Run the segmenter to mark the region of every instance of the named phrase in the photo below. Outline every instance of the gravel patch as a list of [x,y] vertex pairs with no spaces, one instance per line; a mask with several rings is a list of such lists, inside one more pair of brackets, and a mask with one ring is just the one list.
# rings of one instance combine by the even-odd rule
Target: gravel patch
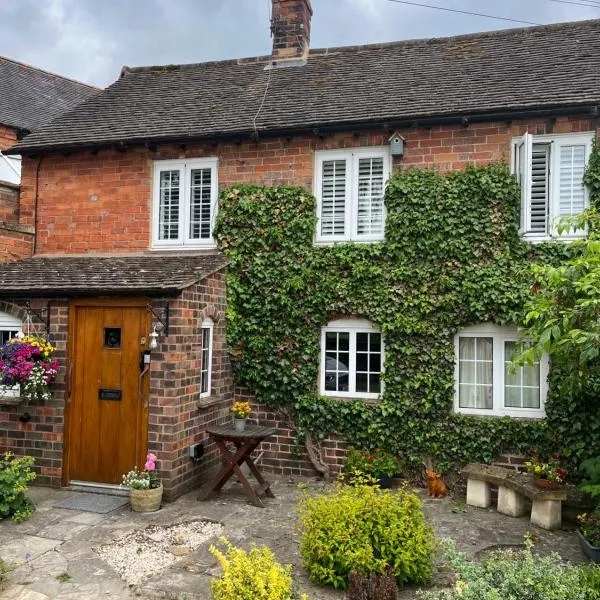
[[149,576],[154,575],[173,564],[181,557],[190,553],[208,540],[222,534],[223,526],[217,523],[204,521],[192,521],[171,526],[161,526],[151,525],[140,531],[136,531],[126,535],[119,539],[101,546],[95,550],[103,560],[109,564],[129,585],[137,585]]

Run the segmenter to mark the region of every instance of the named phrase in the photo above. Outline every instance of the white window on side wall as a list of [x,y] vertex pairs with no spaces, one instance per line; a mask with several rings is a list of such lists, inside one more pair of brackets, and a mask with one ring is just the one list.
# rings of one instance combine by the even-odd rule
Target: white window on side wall
[[341,151],[322,151],[316,153],[314,191],[317,202],[317,225],[316,242],[331,243],[341,241],[379,241],[384,239],[385,215],[384,196],[386,183],[389,177],[391,160],[388,147],[375,147]]
[[212,371],[212,358],[213,336],[213,321],[210,319],[206,319],[202,322],[201,331],[201,363],[200,386],[200,397],[206,397],[211,395]]
[[543,418],[545,414],[545,402],[547,391],[548,359],[546,355],[532,366],[519,367],[514,373],[510,368],[510,363],[520,336],[515,328],[498,326],[491,324],[483,324],[462,329],[455,337],[455,411],[463,414]]
[[326,396],[360,398],[378,398],[383,388],[381,377],[383,371],[384,345],[381,333],[367,320],[344,319],[329,322],[321,331],[321,348],[320,393]]
[[213,231],[218,199],[218,174],[216,157],[190,160],[155,161],[154,166],[153,197],[153,249],[214,247]]
[[[533,241],[541,241],[558,236],[557,226],[562,219],[579,215],[589,206],[588,193],[583,183],[584,172],[592,149],[594,133],[560,134],[545,136],[536,136],[526,133],[523,137],[513,141],[513,170],[521,187],[522,194],[521,205],[521,231],[524,238]],[[571,231],[562,234],[561,238],[567,239],[584,236],[586,231]]]
[[[0,312],[0,347],[7,343],[10,339],[15,337],[22,328],[21,320],[7,313]],[[9,397],[18,397],[20,394],[20,386],[4,386],[0,381],[0,396]]]

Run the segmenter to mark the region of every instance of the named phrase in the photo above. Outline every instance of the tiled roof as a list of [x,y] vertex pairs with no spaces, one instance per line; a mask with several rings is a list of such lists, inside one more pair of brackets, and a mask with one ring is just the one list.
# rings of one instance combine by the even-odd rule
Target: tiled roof
[[403,121],[421,118],[600,104],[600,19],[447,38],[311,51],[306,65],[264,70],[269,57],[187,65],[128,69],[124,76],[101,93],[30,136],[17,147],[20,151],[165,140],[178,141],[252,133],[254,118],[258,132],[287,131],[342,124]]
[[0,265],[0,297],[23,296],[42,296],[115,294],[134,293],[172,295],[226,266],[228,260],[219,253],[201,254],[170,254],[158,254],[72,257],[35,257]]
[[76,81],[53,74],[0,56],[0,124],[27,131],[33,131],[57,117],[97,93],[99,89]]

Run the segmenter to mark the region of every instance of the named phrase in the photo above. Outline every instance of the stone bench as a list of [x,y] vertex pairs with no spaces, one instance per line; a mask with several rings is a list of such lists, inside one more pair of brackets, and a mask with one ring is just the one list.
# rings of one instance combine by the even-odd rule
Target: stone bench
[[557,529],[561,527],[562,510],[562,502],[568,498],[565,489],[553,490],[545,490],[537,487],[531,475],[491,465],[479,464],[470,464],[461,471],[467,478],[467,505],[483,508],[488,508],[491,504],[491,486],[498,486],[498,512],[513,517],[519,517],[525,515],[528,510],[527,498],[532,502],[531,513],[531,523],[547,530]]

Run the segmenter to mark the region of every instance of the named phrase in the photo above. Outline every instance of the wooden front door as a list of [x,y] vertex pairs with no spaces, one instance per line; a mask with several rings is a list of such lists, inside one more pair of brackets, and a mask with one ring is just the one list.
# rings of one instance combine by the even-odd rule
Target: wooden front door
[[150,328],[150,317],[144,300],[125,300],[119,301],[74,301],[71,306],[69,336],[69,366],[67,376],[66,433],[64,481],[80,481],[113,484],[121,483],[123,474],[135,466],[142,469],[147,449],[149,372],[143,373],[143,353]]

